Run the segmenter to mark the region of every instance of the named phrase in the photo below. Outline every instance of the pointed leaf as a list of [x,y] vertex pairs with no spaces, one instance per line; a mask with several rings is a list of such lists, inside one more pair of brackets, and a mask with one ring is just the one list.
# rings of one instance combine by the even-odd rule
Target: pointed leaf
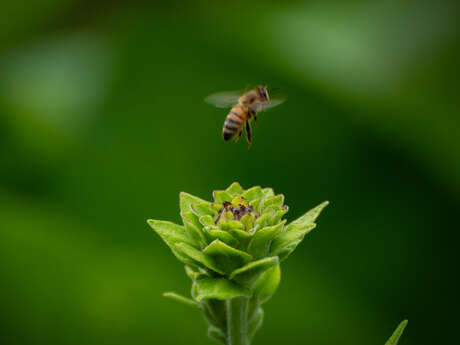
[[217,214],[217,213],[213,207],[212,207],[211,203],[207,202],[202,202],[198,203],[195,203],[191,205],[191,207],[195,213],[199,216],[207,215],[214,216]]
[[222,344],[227,344],[227,340],[225,335],[222,330],[212,325],[208,327],[208,337],[209,337],[214,340],[221,343]]
[[270,244],[272,239],[276,237],[283,229],[286,220],[284,220],[276,225],[263,228],[257,231],[253,236],[248,246],[247,252],[253,256],[254,258],[258,258],[266,255],[266,253],[269,249]]
[[231,204],[235,206],[241,205],[248,206],[248,202],[247,201],[244,197],[240,195],[237,195],[232,198]]
[[[302,241],[302,239],[300,239],[293,241],[288,243],[288,244],[276,251],[276,256],[277,254],[280,259],[280,262],[283,262],[296,248]],[[273,254],[273,250],[272,249],[270,253]],[[314,227],[314,226],[315,225],[311,226]]]
[[407,325],[408,321],[407,320],[403,320],[399,325],[390,338],[385,344],[386,345],[397,345],[400,338],[404,330]]
[[255,226],[256,230],[264,227],[268,225],[268,222],[270,218],[275,214],[274,210],[270,209],[266,209],[262,215],[256,219],[255,224]]
[[258,296],[262,304],[268,301],[276,291],[279,285],[281,277],[281,272],[279,264],[264,272],[260,277],[256,283],[254,289],[256,296]]
[[199,221],[202,226],[209,227],[215,227],[216,225],[214,221],[212,216],[208,215],[204,215],[199,218]]
[[232,247],[219,240],[215,240],[204,249],[203,252],[206,255],[213,258],[220,269],[227,273],[231,272],[237,268],[242,266],[246,264],[252,260],[251,255],[239,250]]
[[264,188],[263,187],[262,192],[265,198],[267,198],[271,197],[275,195],[274,190],[271,188]]
[[286,206],[284,206],[281,210],[277,211],[272,215],[268,221],[269,224],[273,225],[277,224],[288,211],[288,207]]
[[324,207],[327,206],[328,202],[324,202],[319,205],[285,227],[285,231],[275,238],[273,241],[270,254],[280,256],[281,261],[285,259],[294,251],[296,247],[303,239],[305,235],[313,229],[316,225],[314,222]]
[[221,203],[226,202],[224,201],[231,202],[232,200],[232,195],[225,191],[214,191],[213,194],[214,199],[215,203]]
[[200,308],[199,303],[196,302],[191,299],[178,294],[173,292],[165,292],[167,293],[163,293],[163,296],[167,298],[172,299],[187,305],[198,309]]
[[256,213],[260,214],[261,213],[261,209],[262,199],[255,199],[251,201],[250,200],[249,205],[253,207]]
[[220,213],[219,221],[217,222],[219,225],[223,223],[224,222],[228,222],[234,220],[234,215],[232,211],[228,209],[223,209]]
[[284,200],[284,195],[280,194],[266,199],[264,202],[264,208],[273,207],[279,207],[283,206]]
[[181,212],[192,211],[191,205],[195,203],[207,202],[205,200],[184,192],[179,193],[180,205]]
[[224,278],[201,278],[196,281],[196,292],[197,294],[195,298],[199,302],[206,299],[213,299],[222,300],[229,299],[237,297],[250,297],[252,292],[248,289]]
[[191,212],[186,212],[184,213],[189,215],[187,216],[183,214],[182,217],[184,225],[185,228],[187,232],[196,242],[200,243],[200,242],[206,245],[207,241],[202,229],[202,226],[196,218],[197,216]]
[[244,230],[236,229],[230,229],[227,231],[241,243],[246,243],[246,241],[250,239],[253,235],[253,234]]
[[254,336],[258,329],[262,326],[264,317],[264,313],[263,309],[259,307],[256,314],[253,319],[249,321],[248,328],[248,337],[250,341],[252,340]]
[[242,195],[246,200],[250,202],[251,201],[258,198],[262,198],[263,197],[263,193],[262,192],[261,187],[257,186],[255,187],[253,187],[245,191]]
[[216,228],[217,229],[208,229],[207,232],[210,238],[211,238],[211,242],[216,239],[218,239],[227,244],[233,247],[234,247],[238,244],[238,240],[229,233],[229,232],[221,230]]
[[228,221],[223,220],[219,222],[219,227],[224,230],[237,229],[244,229],[244,225],[239,221],[236,220]]
[[[273,240],[270,253],[274,255],[278,255],[284,259],[292,253],[296,248],[299,243],[303,240],[304,236],[316,227],[316,224],[311,224],[304,227],[304,228],[289,232],[289,234],[285,228],[285,231]],[[280,254],[286,252],[283,256]]]
[[150,219],[147,222],[158,235],[167,243],[183,242],[187,243],[191,245],[197,245],[188,235],[184,227],[168,221],[162,221]]
[[185,265],[185,270],[188,277],[192,280],[196,280],[198,277],[205,276],[207,275],[206,271],[201,268],[197,267],[189,266],[190,265]]
[[164,220],[149,219],[147,222],[152,228],[166,243],[183,242],[187,243],[191,245],[195,245],[196,244],[187,234],[184,227]]
[[239,195],[243,193],[244,191],[240,184],[237,182],[233,182],[226,190],[226,192],[232,196]]
[[314,208],[310,210],[302,216],[292,222],[287,226],[286,231],[288,232],[292,230],[313,224],[321,212],[329,203],[329,201],[325,201],[319,205]]
[[190,264],[194,264],[194,261],[192,260],[184,253],[179,249],[175,247],[175,243],[182,242],[187,243],[191,246],[197,246],[197,243],[190,238],[187,234],[185,228],[176,224],[166,221],[160,221],[151,219],[147,221],[152,228],[162,239],[166,243],[173,253],[178,259],[184,263]]
[[211,204],[213,209],[213,211],[214,209],[217,215],[219,212],[223,207],[224,206],[220,203],[213,203]]
[[199,222],[199,218],[194,212],[190,211],[183,211],[185,212],[181,212],[181,216],[184,222],[187,221],[199,228],[203,227],[201,226],[203,225]]
[[240,221],[243,225],[245,230],[248,231],[252,229],[254,225],[255,218],[254,214],[246,214],[242,217],[241,217]]
[[234,280],[244,286],[251,288],[261,275],[269,269],[276,265],[278,265],[279,261],[278,257],[270,257],[255,261],[251,262],[248,264],[240,268],[233,271],[229,277],[232,280]]
[[206,255],[199,250],[185,243],[176,243],[175,246],[184,253],[188,256],[195,261],[212,270],[220,274],[225,274],[216,264],[216,262],[210,257]]

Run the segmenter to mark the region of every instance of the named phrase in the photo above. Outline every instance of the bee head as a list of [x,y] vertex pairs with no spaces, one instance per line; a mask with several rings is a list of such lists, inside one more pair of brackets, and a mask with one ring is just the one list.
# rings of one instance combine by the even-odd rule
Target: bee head
[[257,91],[259,95],[263,101],[269,101],[269,96],[267,88],[263,86],[258,86],[257,89]]

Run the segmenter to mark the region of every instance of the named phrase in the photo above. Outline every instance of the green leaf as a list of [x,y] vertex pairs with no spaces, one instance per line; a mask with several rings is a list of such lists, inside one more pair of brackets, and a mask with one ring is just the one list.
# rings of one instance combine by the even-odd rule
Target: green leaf
[[205,275],[207,275],[206,270],[205,272],[202,268],[185,265],[185,270],[187,275],[190,279],[195,280],[199,277]]
[[[276,238],[273,240],[270,254],[279,255],[283,260],[289,256],[296,248],[299,243],[303,240],[304,236],[316,227],[316,224],[311,224],[300,229],[295,230],[297,231],[286,232],[288,231],[286,230]],[[280,254],[283,253],[283,255]]]
[[220,210],[222,210],[223,206],[221,203],[211,203],[212,207],[215,211],[217,213],[219,213]]
[[212,240],[211,241],[218,239],[227,244],[233,247],[234,247],[238,244],[238,240],[229,233],[229,232],[217,229],[207,229],[207,232],[209,236]]
[[208,337],[210,337],[212,339],[225,345],[227,342],[226,336],[222,331],[222,330],[212,325],[208,327]]
[[[280,262],[283,262],[296,248],[302,241],[302,239],[298,239],[289,243],[283,247],[276,251],[276,256],[277,254],[280,259]],[[273,252],[273,250],[271,250],[271,255]]]
[[244,243],[253,236],[253,234],[244,230],[236,229],[230,229],[227,231],[241,243]]
[[205,248],[202,252],[208,256],[213,258],[218,266],[222,270],[226,273],[230,273],[237,268],[242,266],[246,264],[252,260],[252,256],[244,252],[229,246],[223,242],[219,240],[215,240]]
[[204,215],[199,218],[199,221],[202,226],[213,227],[217,226],[216,225],[214,221],[212,216],[208,215]]
[[244,225],[239,221],[235,220],[229,221],[221,220],[219,223],[219,227],[224,230],[237,229],[244,229]]
[[176,243],[175,246],[184,253],[188,256],[195,261],[216,272],[220,274],[225,274],[216,264],[214,260],[210,257],[206,255],[199,250],[191,246],[186,243]]
[[168,221],[162,221],[150,219],[147,222],[158,235],[167,243],[183,242],[187,243],[191,245],[197,245],[188,235],[184,227]]
[[235,182],[231,184],[225,191],[233,197],[233,196],[242,194],[244,191],[240,184],[237,182]]
[[305,235],[313,229],[316,225],[314,222],[324,207],[328,205],[327,201],[319,205],[285,227],[285,231],[274,239],[272,245],[270,255],[279,255],[281,262],[285,259],[294,251],[297,246],[303,239]]
[[275,195],[274,190],[271,188],[266,188],[262,189],[262,192],[265,198],[269,198]]
[[255,258],[258,258],[266,255],[266,253],[269,249],[270,241],[278,235],[283,229],[286,220],[284,220],[276,225],[263,228],[257,231],[254,235],[249,243],[247,251],[249,253]]
[[205,244],[207,244],[207,242],[204,234],[202,230],[202,226],[199,222],[198,218],[197,217],[194,213],[190,212],[185,212],[181,215],[182,217],[185,229],[196,242],[201,242]]
[[162,239],[168,246],[176,257],[181,261],[185,263],[194,264],[193,260],[190,260],[188,256],[175,246],[177,243],[181,242],[186,243],[191,246],[197,246],[198,244],[190,238],[186,232],[185,228],[179,225],[166,221],[160,221],[151,219],[146,222],[151,226],[151,227]]
[[253,187],[245,191],[242,195],[246,200],[250,202],[251,201],[255,199],[261,198],[263,197],[263,193],[262,192],[261,187],[257,186],[255,187]]
[[268,223],[273,225],[278,223],[282,218],[288,211],[288,207],[286,206],[284,206],[281,210],[277,211],[272,215],[268,221]]
[[264,272],[260,277],[256,283],[254,289],[255,295],[259,297],[261,303],[264,303],[268,301],[276,291],[279,285],[281,278],[281,272],[279,264]]
[[172,299],[187,305],[198,309],[200,308],[199,303],[196,302],[191,299],[178,294],[173,292],[165,292],[167,293],[163,293],[163,296],[167,298]]
[[407,325],[408,321],[407,320],[403,320],[405,321],[402,321],[389,339],[385,344],[386,345],[397,345],[398,342],[404,330]]
[[254,336],[258,329],[262,326],[264,317],[264,313],[263,309],[259,307],[253,319],[251,319],[248,325],[248,337],[250,341],[252,340]]
[[266,271],[279,263],[279,259],[275,256],[276,257],[270,257],[251,262],[244,266],[232,272],[228,279],[234,280],[244,286],[251,288],[253,285],[259,278]]
[[203,227],[199,221],[199,218],[194,212],[190,211],[185,211],[180,213],[182,218],[184,222],[187,221],[199,228]]
[[284,195],[280,194],[266,199],[264,202],[264,208],[275,207],[280,207],[283,205],[284,201]]
[[314,223],[317,218],[321,212],[329,203],[329,201],[325,201],[319,205],[309,211],[302,216],[292,222],[287,226],[286,231],[289,232],[289,231],[304,227]]
[[191,205],[195,203],[197,203],[206,202],[206,201],[190,194],[183,192],[182,191],[179,195],[180,206],[181,212],[192,211]]
[[251,201],[250,200],[249,205],[253,207],[256,213],[260,214],[261,212],[261,207],[262,199],[255,199]]
[[229,299],[237,297],[251,297],[251,291],[248,289],[224,278],[209,278],[201,278],[196,281],[196,300],[199,302],[206,299],[213,299],[222,300]]
[[232,195],[225,191],[214,191],[213,194],[214,199],[215,203],[221,203],[226,202],[224,201],[231,202],[232,200]]
[[217,213],[209,202],[201,202],[199,203],[195,203],[191,205],[191,207],[195,213],[199,216],[200,216],[206,215],[215,216]]
[[255,222],[255,226],[256,230],[264,227],[268,225],[268,222],[270,218],[274,215],[274,210],[270,209],[266,209],[262,215],[258,218],[257,218]]
[[248,231],[252,229],[254,224],[255,217],[254,214],[246,214],[242,217],[241,217],[240,221],[243,225],[245,230]]

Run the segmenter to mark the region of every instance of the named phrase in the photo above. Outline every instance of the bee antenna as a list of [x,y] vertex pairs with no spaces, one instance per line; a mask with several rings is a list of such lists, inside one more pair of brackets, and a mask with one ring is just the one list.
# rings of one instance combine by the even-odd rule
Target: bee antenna
[[280,90],[282,88],[276,87],[278,88],[271,88],[270,90],[271,92]]

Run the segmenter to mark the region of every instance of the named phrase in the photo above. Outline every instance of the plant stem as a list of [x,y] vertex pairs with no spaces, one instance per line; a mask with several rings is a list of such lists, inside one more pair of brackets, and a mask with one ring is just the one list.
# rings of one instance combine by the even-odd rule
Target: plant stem
[[227,327],[228,331],[227,338],[227,345],[250,345],[247,333],[248,327],[248,299],[244,297],[239,297],[235,298],[226,300],[227,322]]

